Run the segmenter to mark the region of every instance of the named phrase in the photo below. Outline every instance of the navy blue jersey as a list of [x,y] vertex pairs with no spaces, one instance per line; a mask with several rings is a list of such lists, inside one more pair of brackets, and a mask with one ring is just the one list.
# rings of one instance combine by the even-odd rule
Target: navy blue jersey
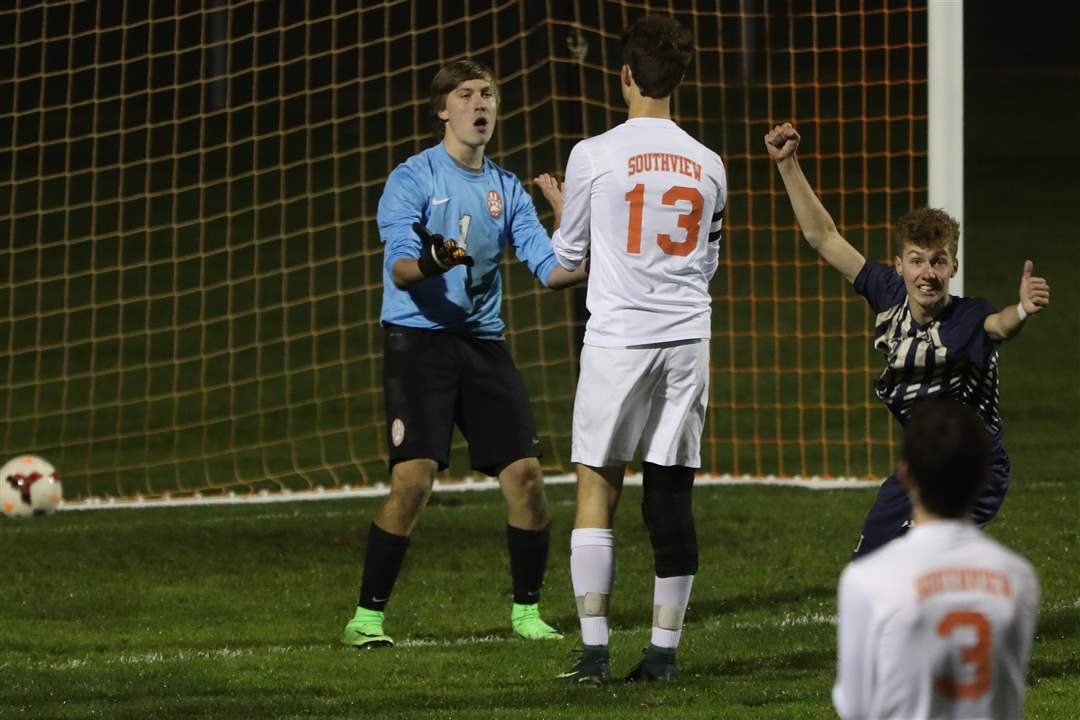
[[875,384],[875,393],[902,424],[906,422],[914,402],[933,397],[953,397],[976,410],[994,439],[1000,439],[1002,428],[999,406],[997,359],[999,342],[989,336],[984,329],[985,319],[996,311],[985,299],[953,296],[938,317],[923,326],[915,322],[909,309],[904,281],[891,265],[867,261],[854,280],[855,290],[866,298],[875,312],[874,346],[887,358],[887,366]]
[[[474,171],[453,160],[441,143],[414,156],[395,168],[387,180],[376,217],[384,246],[382,322],[417,328],[445,330],[480,339],[502,338],[500,262],[507,244],[512,244],[516,255],[545,286],[556,261],[549,236],[539,221],[531,199],[515,176],[486,158],[482,168]],[[417,221],[427,226],[430,231],[458,241],[475,261],[474,267],[455,266],[441,276],[426,279],[404,290],[393,285],[390,269],[398,258],[419,258],[421,243],[411,225]]]

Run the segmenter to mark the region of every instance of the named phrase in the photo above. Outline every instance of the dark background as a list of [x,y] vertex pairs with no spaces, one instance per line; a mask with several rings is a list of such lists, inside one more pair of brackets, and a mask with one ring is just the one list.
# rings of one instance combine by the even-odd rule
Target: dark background
[[[573,143],[623,119],[616,83],[619,29],[644,9],[609,1],[484,5],[266,2],[20,3],[0,11],[0,240],[0,308],[2,454],[38,451],[64,468],[71,495],[298,489],[380,481],[384,478],[380,372],[381,251],[373,219],[386,174],[399,162],[431,143],[426,106],[427,84],[441,60],[472,49],[499,74],[504,105],[491,155],[527,182],[538,171],[560,170]],[[888,229],[897,215],[925,200],[925,105],[917,81],[923,71],[925,3],[747,1],[644,3],[675,10],[694,30],[701,52],[674,106],[681,124],[724,156],[732,185],[723,266],[714,281],[714,358],[707,470],[743,474],[876,476],[891,467],[895,428],[869,391],[878,367],[866,355],[870,318],[865,305],[806,252],[759,142],[770,122],[791,118],[805,131],[804,165],[848,238],[872,258],[889,258]],[[1078,238],[1071,211],[1077,196],[1075,143],[1069,141],[1080,107],[1074,33],[1080,11],[1068,3],[979,3],[965,5],[965,290],[1001,305],[1014,301],[1022,258],[1031,257],[1055,288],[1053,309],[1002,354],[1007,428],[1013,413],[1054,420],[1058,430],[1077,430]],[[529,384],[544,434],[546,471],[565,471],[580,309],[572,294],[537,293],[535,281],[510,259],[505,271],[509,340]],[[590,48],[585,63],[571,59],[564,40],[577,27]],[[868,83],[841,91],[830,85],[839,75]],[[459,441],[455,474],[466,472]],[[875,118],[885,106],[896,120]]]
[[1075,169],[1080,156],[1077,145],[1068,138],[1080,117],[1080,59],[1076,47],[1080,8],[1068,2],[967,4],[965,30],[965,134],[967,291],[1003,305],[1014,299],[1024,258],[1035,261],[1035,271],[1050,280],[1053,296],[1049,311],[1026,327],[1020,337],[1004,346],[1001,355],[1001,395],[1009,450],[1014,456],[1014,485],[1020,492],[1023,482],[1076,481],[1075,455],[1080,439],[1080,383],[1075,382],[1080,365],[1080,228],[1075,211],[1080,182]]

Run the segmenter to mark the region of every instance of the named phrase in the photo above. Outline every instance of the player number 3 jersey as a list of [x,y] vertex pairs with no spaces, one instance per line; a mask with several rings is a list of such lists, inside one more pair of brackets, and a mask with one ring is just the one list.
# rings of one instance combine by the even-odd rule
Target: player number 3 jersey
[[552,238],[559,264],[571,271],[590,257],[587,305],[590,312],[584,342],[591,345],[618,347],[711,337],[709,281],[717,268],[721,227],[727,195],[725,170],[720,157],[666,118],[634,118],[598,136],[581,141],[573,148],[567,165],[562,225]]
[[838,604],[838,676],[833,692],[833,701],[842,720],[895,720],[919,718],[1010,720],[1023,717],[1025,679],[1037,618],[1039,587],[1033,568],[1025,559],[986,536],[969,522],[941,521],[915,526],[907,535],[850,564],[841,576]]

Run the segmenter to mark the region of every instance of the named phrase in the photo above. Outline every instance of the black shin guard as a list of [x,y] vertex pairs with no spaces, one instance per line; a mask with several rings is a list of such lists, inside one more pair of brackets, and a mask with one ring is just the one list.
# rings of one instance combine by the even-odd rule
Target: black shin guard
[[654,552],[656,576],[662,578],[696,574],[698,567],[698,548],[692,508],[693,469],[683,466],[662,466],[645,462],[643,466],[643,491],[642,511]]

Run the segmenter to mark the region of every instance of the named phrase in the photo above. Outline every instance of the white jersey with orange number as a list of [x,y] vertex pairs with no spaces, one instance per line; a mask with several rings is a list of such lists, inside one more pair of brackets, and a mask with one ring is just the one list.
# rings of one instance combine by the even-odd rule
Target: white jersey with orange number
[[1038,580],[1029,562],[987,536],[966,521],[939,521],[916,526],[907,535],[848,565],[840,580],[838,604],[838,676],[833,691],[834,706],[843,720],[895,718],[1010,719],[1023,717],[1025,679],[1036,625],[1039,596]]
[[598,136],[581,141],[572,150],[566,167],[565,198],[561,226],[552,237],[557,259],[564,268],[572,271],[589,257],[587,307],[591,313],[583,342],[590,345],[617,347],[706,338],[711,336],[709,282],[717,267],[721,226],[727,196],[726,173],[720,157],[666,118],[634,118]]

